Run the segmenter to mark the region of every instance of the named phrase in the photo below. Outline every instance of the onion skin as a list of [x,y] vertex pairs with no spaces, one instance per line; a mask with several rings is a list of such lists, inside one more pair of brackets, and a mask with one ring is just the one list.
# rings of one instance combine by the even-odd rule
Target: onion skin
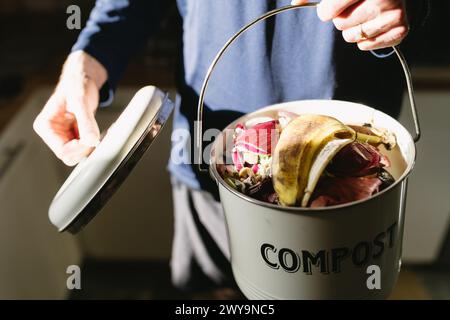
[[354,142],[349,145],[345,146],[333,159],[327,168],[327,172],[337,176],[358,177],[369,175],[378,172],[381,165],[382,155],[376,148],[370,145],[357,142]]
[[272,145],[276,145],[278,139],[277,120],[273,120],[267,122],[259,123],[250,128],[245,128],[239,127],[242,131],[236,136],[235,141],[235,147],[243,152],[249,152],[258,154],[269,155],[272,153]]

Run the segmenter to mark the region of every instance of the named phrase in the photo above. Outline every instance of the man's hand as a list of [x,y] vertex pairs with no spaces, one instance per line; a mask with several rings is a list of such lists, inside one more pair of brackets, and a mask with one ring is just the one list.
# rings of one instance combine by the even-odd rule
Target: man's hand
[[104,67],[96,60],[85,52],[79,51],[70,54],[64,65],[60,79],[53,94],[35,120],[33,125],[34,129],[55,154],[59,158],[67,165],[72,166],[76,164],[90,153],[99,142],[100,135],[98,126],[95,119],[95,114],[99,100],[99,90],[107,78],[107,73]]
[[[332,20],[337,29],[341,31],[344,39],[348,42],[352,43],[356,43],[361,50],[374,50],[397,45],[407,36],[409,29],[404,0],[322,0],[318,6],[317,11],[319,18],[323,21],[327,21]],[[291,4],[302,4],[308,2],[304,0],[294,0]]]

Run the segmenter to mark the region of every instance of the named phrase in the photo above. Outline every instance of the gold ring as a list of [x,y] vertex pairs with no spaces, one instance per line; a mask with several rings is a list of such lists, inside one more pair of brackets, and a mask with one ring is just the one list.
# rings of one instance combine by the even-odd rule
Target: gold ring
[[361,41],[369,39],[369,36],[364,32],[363,28],[363,24],[360,24],[360,39]]

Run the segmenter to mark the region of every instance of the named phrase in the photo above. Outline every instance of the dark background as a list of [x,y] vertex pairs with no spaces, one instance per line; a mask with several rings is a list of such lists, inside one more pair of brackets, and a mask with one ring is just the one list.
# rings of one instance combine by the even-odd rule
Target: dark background
[[[75,4],[81,7],[83,26],[94,3],[94,0],[0,0],[0,134],[5,126],[36,88],[43,86],[53,86],[57,82],[61,67],[80,30],[67,30],[66,25],[66,8],[70,5]],[[170,286],[167,261],[146,261],[137,263],[126,261],[108,261],[86,260],[85,264],[87,284],[84,291],[72,293],[72,298],[174,298],[187,297]],[[425,24],[416,34],[414,40],[407,51],[407,57],[413,65],[413,76],[416,89],[450,90],[450,1],[431,0],[432,10]],[[174,75],[180,29],[180,22],[174,1],[163,0],[169,3],[169,8],[163,20],[160,32],[154,37],[149,39],[144,47],[130,63],[119,85],[129,85],[134,86],[147,83],[169,88],[174,88]],[[439,266],[432,270],[427,267],[419,267],[403,272],[402,290],[407,292],[414,287],[414,273],[420,273],[423,279],[430,279],[431,286],[446,280],[450,284],[447,267]],[[210,294],[200,293],[191,297],[211,298]],[[435,294],[431,297],[450,296],[450,292],[441,292],[440,296]]]

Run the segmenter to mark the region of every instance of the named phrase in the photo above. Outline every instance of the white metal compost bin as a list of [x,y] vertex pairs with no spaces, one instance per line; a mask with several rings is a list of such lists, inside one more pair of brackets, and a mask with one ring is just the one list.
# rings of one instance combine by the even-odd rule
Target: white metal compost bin
[[[248,299],[378,299],[388,297],[396,282],[400,270],[407,184],[407,178],[413,167],[416,154],[415,142],[420,138],[420,131],[409,70],[400,51],[394,47],[405,73],[416,132],[415,138],[395,119],[368,106],[344,101],[324,100],[297,101],[273,105],[242,117],[225,128],[232,129],[237,122],[244,122],[252,117],[269,115],[276,110],[288,110],[299,114],[310,113],[329,115],[345,123],[357,124],[372,123],[375,127],[386,128],[396,135],[398,145],[405,162],[393,185],[368,199],[337,206],[317,208],[282,207],[253,199],[231,188],[222,178],[216,169],[216,160],[222,158],[223,146],[221,137],[215,139],[211,154],[209,170],[212,177],[217,183],[226,219],[230,241],[232,270],[238,285]],[[211,75],[216,65],[229,46],[242,34],[257,23],[282,12],[305,7],[316,7],[315,2],[304,5],[283,7],[269,12],[245,26],[226,43],[210,66],[201,91],[198,107],[197,148],[202,151],[202,120],[204,96]],[[199,163],[203,163],[202,152],[198,152]],[[205,170],[201,164],[200,170]]]

